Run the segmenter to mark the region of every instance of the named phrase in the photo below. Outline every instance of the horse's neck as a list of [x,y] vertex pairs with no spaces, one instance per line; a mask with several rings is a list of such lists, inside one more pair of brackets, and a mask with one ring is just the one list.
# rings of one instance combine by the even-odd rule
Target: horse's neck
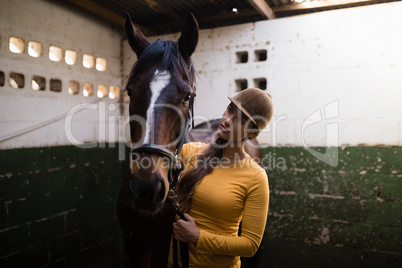
[[220,119],[214,119],[216,120],[211,120],[207,122],[204,124],[200,124],[190,131],[191,139],[193,139],[189,141],[197,141],[206,143],[210,143],[211,142],[211,138],[214,132],[218,129],[220,121]]
[[185,143],[195,142],[198,141],[191,133],[187,133],[185,137],[184,142]]

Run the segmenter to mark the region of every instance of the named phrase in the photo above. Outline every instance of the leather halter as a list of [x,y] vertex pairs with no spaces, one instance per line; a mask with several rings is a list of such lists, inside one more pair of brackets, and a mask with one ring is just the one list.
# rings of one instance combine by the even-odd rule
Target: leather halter
[[[182,220],[187,221],[183,213],[180,209],[180,206],[178,201],[177,196],[173,188],[178,182],[178,176],[182,168],[182,167],[179,161],[179,157],[182,147],[184,143],[184,140],[189,128],[190,118],[192,122],[192,127],[194,130],[194,112],[193,108],[194,98],[194,94],[190,94],[189,111],[184,130],[180,141],[175,154],[174,154],[169,150],[162,146],[157,144],[143,144],[135,148],[131,151],[131,155],[136,154],[143,152],[152,153],[169,159],[170,167],[168,173],[169,188],[168,197],[172,200],[174,208],[177,214]],[[180,242],[181,259],[183,268],[189,268],[189,251],[187,243]],[[173,250],[174,268],[178,268],[178,259],[177,242],[173,235]]]
[[166,157],[169,160],[170,166],[168,174],[169,186],[170,191],[174,185],[177,183],[178,175],[182,168],[180,162],[178,161],[181,150],[184,143],[184,140],[189,128],[190,119],[192,122],[192,126],[194,129],[194,117],[193,113],[194,113],[193,107],[194,99],[194,94],[190,94],[189,107],[189,113],[186,122],[184,130],[181,136],[181,138],[175,154],[174,154],[169,150],[162,146],[157,144],[152,144],[148,143],[144,144],[132,149],[131,154],[136,154],[144,152],[158,155],[162,157]]

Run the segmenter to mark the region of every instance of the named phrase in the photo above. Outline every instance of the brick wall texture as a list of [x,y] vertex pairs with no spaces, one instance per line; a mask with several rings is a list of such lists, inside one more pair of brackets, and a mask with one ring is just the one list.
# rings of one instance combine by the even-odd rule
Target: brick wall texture
[[0,258],[0,267],[39,267],[44,266],[77,267],[118,267],[120,262],[119,256],[120,248],[120,234],[115,209],[123,168],[128,169],[128,163],[118,161],[117,148],[104,148],[82,149],[71,146],[36,148],[0,151],[0,203],[0,241],[1,245]]
[[[265,165],[269,178],[271,196],[266,232],[259,252],[253,260],[246,262],[258,267],[395,267],[402,262],[402,147],[354,147],[338,148],[338,165],[333,167],[321,162],[301,147],[278,147],[264,149]],[[0,150],[0,267],[127,267],[121,252],[121,240],[115,209],[121,177],[128,172],[128,162],[118,160],[118,146],[109,143],[105,148],[82,149],[71,146],[9,150]],[[315,150],[325,152],[325,148],[314,148]]]

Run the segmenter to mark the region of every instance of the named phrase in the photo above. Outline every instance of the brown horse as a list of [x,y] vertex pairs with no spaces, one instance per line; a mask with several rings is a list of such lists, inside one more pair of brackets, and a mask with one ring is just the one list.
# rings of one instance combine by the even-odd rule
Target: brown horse
[[[129,44],[136,54],[138,59],[131,72],[126,87],[127,92],[130,97],[129,111],[130,115],[130,131],[132,146],[135,152],[130,176],[124,179],[121,187],[117,205],[117,213],[128,257],[134,267],[166,267],[172,232],[172,226],[175,216],[175,210],[171,200],[166,198],[172,182],[172,169],[173,154],[184,137],[184,142],[198,140],[207,141],[219,125],[219,120],[207,122],[192,130],[193,137],[185,135],[190,117],[192,101],[195,96],[195,71],[190,57],[195,50],[198,40],[198,24],[194,17],[190,14],[183,28],[180,38],[175,42],[164,40],[158,40],[150,43],[140,31],[134,27],[129,16],[127,15],[125,29]],[[246,152],[257,158],[261,156],[261,151],[249,145]]]
[[132,168],[130,176],[123,181],[120,192],[117,205],[117,213],[128,257],[134,267],[155,267],[166,267],[172,232],[172,226],[175,216],[175,211],[170,200],[165,202],[169,188],[170,157],[177,147],[186,127],[186,120],[189,116],[192,99],[195,95],[195,71],[190,57],[195,50],[198,40],[198,23],[192,15],[188,17],[179,39],[175,42],[164,40],[157,40],[151,43],[144,36],[131,22],[131,18],[127,15],[125,29],[129,45],[136,54],[138,59],[130,74],[126,89],[130,99],[129,111],[130,115],[130,131],[132,146],[137,147],[135,163]]

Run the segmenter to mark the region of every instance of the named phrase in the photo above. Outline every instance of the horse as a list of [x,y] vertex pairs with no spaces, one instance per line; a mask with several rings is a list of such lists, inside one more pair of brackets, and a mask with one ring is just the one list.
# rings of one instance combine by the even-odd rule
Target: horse
[[[211,121],[194,128],[188,133],[189,123],[192,113],[192,104],[196,94],[195,85],[196,72],[190,57],[197,47],[199,30],[198,24],[192,13],[188,16],[180,36],[176,42],[159,39],[151,43],[147,39],[133,24],[129,14],[126,15],[125,30],[129,45],[137,56],[137,60],[130,73],[126,87],[127,93],[130,98],[129,110],[130,118],[130,133],[134,156],[131,174],[123,179],[116,207],[117,215],[127,255],[133,267],[166,267],[172,234],[172,225],[175,219],[176,209],[171,199],[167,198],[169,190],[172,184],[172,162],[174,162],[174,152],[180,150],[182,143],[199,140],[207,142],[209,138],[219,125],[219,120]],[[251,146],[247,146],[246,151],[253,156],[261,156],[261,150]]]
[[142,146],[135,157],[148,165],[133,165],[130,176],[123,179],[116,207],[119,223],[128,257],[133,267],[167,267],[167,260],[172,234],[172,224],[175,218],[175,210],[172,203],[167,197],[170,183],[169,178],[170,166],[166,163],[171,160],[170,156],[176,149],[187,127],[184,118],[189,118],[190,106],[195,95],[195,83],[196,73],[191,58],[198,42],[199,26],[192,13],[188,16],[179,38],[176,42],[165,40],[157,40],[151,43],[147,39],[133,24],[128,13],[125,22],[125,31],[129,45],[137,56],[137,61],[131,71],[126,87],[130,100],[129,106],[131,143],[135,146],[139,144],[147,144],[151,146]]

